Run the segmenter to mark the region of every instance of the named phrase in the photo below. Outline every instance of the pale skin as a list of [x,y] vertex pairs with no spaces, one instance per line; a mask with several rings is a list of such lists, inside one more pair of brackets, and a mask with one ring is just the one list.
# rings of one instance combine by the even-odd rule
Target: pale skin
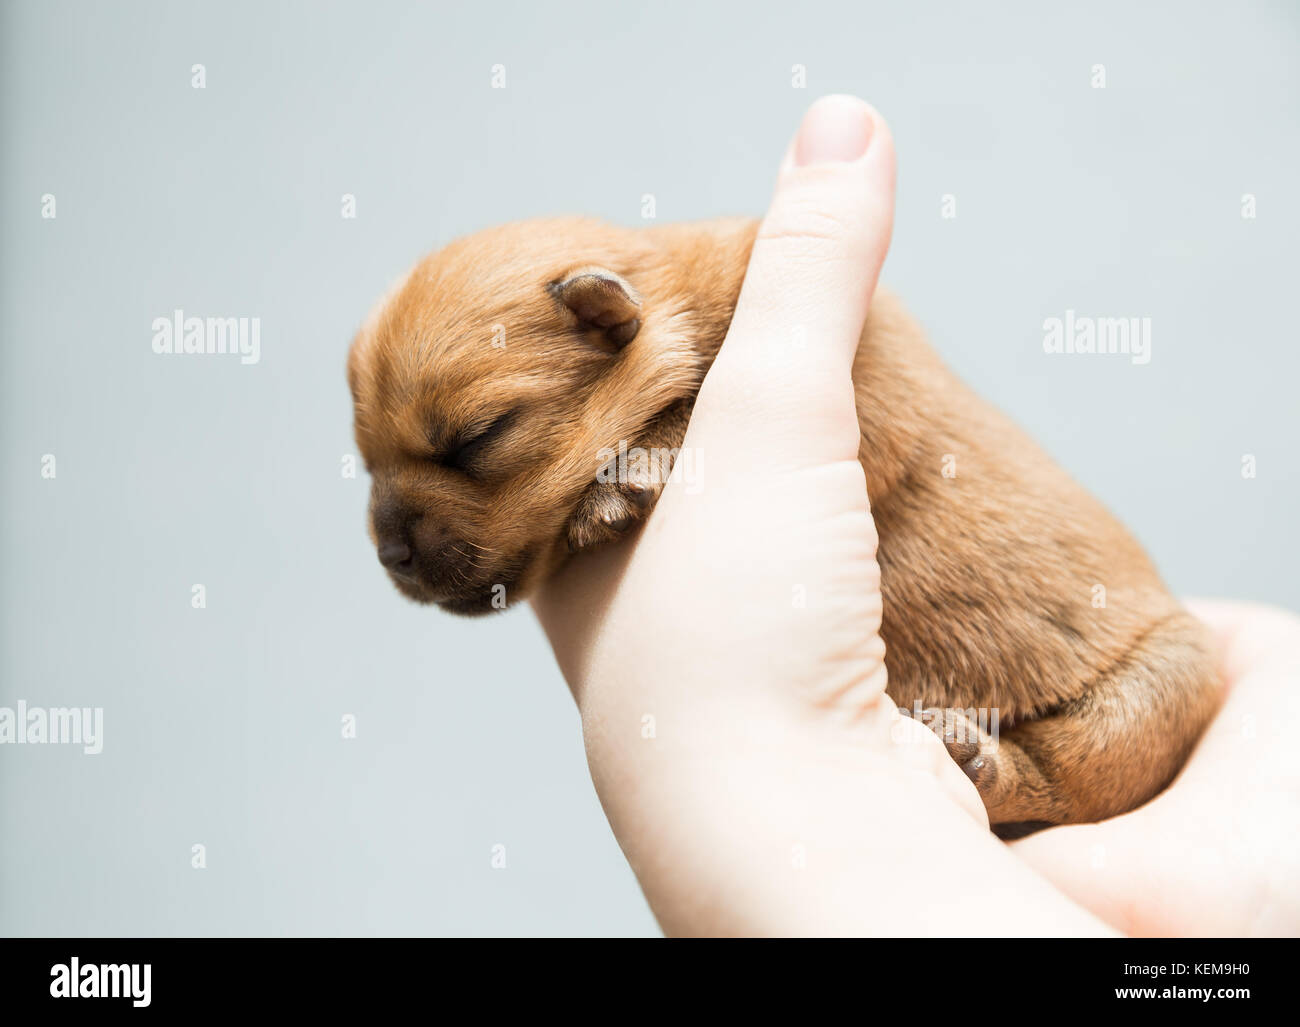
[[[1295,848],[1286,844],[1300,813],[1300,776],[1279,733],[1300,720],[1300,620],[1278,611],[1218,605],[1197,608],[1225,639],[1230,698],[1180,780],[1148,807],[1104,824],[1054,829],[1007,847],[990,834],[981,799],[932,732],[899,714],[887,695],[875,531],[861,465],[850,365],[888,245],[893,217],[894,153],[888,127],[872,108],[850,97],[826,97],[812,106],[785,158],[728,336],[699,394],[684,445],[696,449],[696,482],[670,482],[644,529],[626,542],[571,560],[533,602],[580,709],[590,769],[611,825],[664,931],[683,935],[1236,933],[1294,931],[1300,924]],[[1220,853],[1228,872],[1215,877],[1198,869],[1189,853]],[[1254,710],[1254,738],[1243,740],[1241,717]]]
[[1130,934],[1188,936],[1295,935],[1300,928],[1300,860],[1294,840],[1300,820],[1300,775],[1295,767],[1294,726],[1300,722],[1300,617],[1279,609],[1248,603],[1193,601],[1188,607],[1210,626],[1220,648],[1225,686],[1225,703],[1183,773],[1167,791],[1142,808],[1100,824],[1063,827],[1013,843],[1014,851],[1063,890],[1118,928]]

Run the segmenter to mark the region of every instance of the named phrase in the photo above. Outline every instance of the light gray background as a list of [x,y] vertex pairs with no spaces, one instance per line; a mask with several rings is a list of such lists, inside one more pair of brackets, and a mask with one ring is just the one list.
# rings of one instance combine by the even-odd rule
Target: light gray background
[[[93,758],[67,746],[0,746],[0,933],[15,934],[655,933],[656,928],[608,830],[585,772],[577,716],[528,609],[473,623],[405,603],[384,580],[362,527],[367,481],[341,478],[341,455],[353,452],[343,366],[349,340],[376,296],[417,256],[459,234],[518,217],[581,211],[636,225],[644,193],[655,194],[660,222],[763,210],[779,156],[803,109],[819,93],[845,90],[870,98],[891,121],[900,156],[899,214],[887,273],[959,373],[1018,420],[1137,532],[1178,592],[1258,598],[1297,607],[1297,268],[1300,72],[1296,5],[1072,5],[879,4],[852,3],[615,4],[11,3],[0,14],[3,166],[3,476],[1,704],[104,706],[106,750]],[[197,315],[262,317],[262,362],[152,354],[150,321],[178,307]],[[1153,361],[1043,355],[1041,323],[1065,312],[1153,318]],[[358,716],[359,738],[340,739],[342,714]],[[192,844],[207,845],[208,869],[190,869]],[[341,194],[356,194],[357,220],[340,218]],[[1242,220],[1242,194],[1258,196],[1258,219]],[[42,194],[57,196],[57,220],[40,218]],[[207,609],[190,608],[192,584],[207,585]],[[508,869],[490,868],[493,844],[507,845]],[[207,89],[190,88],[193,63],[207,65]],[[957,219],[940,218],[942,194],[957,196]],[[507,89],[489,88],[492,65],[506,65]],[[58,457],[56,480],[39,476],[44,453]],[[1244,453],[1257,455],[1258,479],[1242,480]],[[791,88],[793,64],[807,66],[807,89]],[[1096,63],[1106,66],[1106,89],[1089,87]]]

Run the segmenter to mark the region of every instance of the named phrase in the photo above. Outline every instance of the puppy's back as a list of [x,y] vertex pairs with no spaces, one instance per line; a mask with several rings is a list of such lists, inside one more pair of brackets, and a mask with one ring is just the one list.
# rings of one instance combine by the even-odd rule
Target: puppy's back
[[[861,454],[880,537],[880,559],[885,597],[884,634],[890,657],[891,692],[900,703],[997,707],[1010,720],[1042,713],[1078,697],[1162,620],[1182,614],[1141,547],[1109,512],[1000,412],[969,390],[943,364],[895,296],[881,288],[876,295],[853,369],[863,440]],[[1212,680],[1214,671],[1203,644],[1193,642],[1193,656]]]

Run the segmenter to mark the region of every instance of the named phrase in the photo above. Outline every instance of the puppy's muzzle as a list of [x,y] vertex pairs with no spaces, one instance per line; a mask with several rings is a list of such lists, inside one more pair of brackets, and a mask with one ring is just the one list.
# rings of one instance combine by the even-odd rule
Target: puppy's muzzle
[[384,504],[375,510],[374,518],[378,559],[399,587],[415,598],[427,601],[436,601],[455,596],[467,589],[473,588],[480,569],[473,555],[476,549],[467,542],[454,536],[431,515],[405,511],[395,505]]

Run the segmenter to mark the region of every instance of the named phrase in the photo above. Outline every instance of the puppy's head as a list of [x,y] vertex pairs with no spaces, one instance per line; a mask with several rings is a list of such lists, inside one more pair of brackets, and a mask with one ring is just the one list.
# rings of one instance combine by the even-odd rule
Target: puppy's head
[[405,596],[463,614],[490,612],[527,595],[566,555],[565,525],[603,462],[599,454],[640,431],[658,412],[696,391],[729,318],[745,255],[724,255],[716,240],[745,235],[742,223],[683,230],[628,230],[577,218],[519,223],[461,239],[422,261],[377,307],[353,343],[348,365],[358,447],[372,476],[370,531],[382,565]]

